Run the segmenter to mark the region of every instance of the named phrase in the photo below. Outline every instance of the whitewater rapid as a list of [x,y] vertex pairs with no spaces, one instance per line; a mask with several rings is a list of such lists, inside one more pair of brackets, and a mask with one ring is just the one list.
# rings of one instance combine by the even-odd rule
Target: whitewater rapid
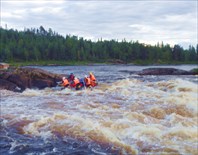
[[[45,154],[49,153],[60,154],[68,154],[77,153],[79,149],[83,155],[82,149],[89,150],[86,154],[190,154],[195,155],[198,151],[198,108],[197,97],[198,88],[196,83],[177,77],[169,79],[161,80],[157,81],[153,80],[146,80],[138,78],[125,78],[108,83],[104,82],[92,90],[87,89],[79,91],[67,89],[62,90],[53,88],[47,88],[43,90],[34,90],[28,89],[21,93],[16,93],[4,90],[1,90],[1,128],[5,131],[2,132],[4,139],[1,145],[7,145],[3,152],[17,153],[22,145],[23,153],[31,154],[38,153],[30,143],[26,144],[19,135],[28,136],[28,138],[39,138],[32,143],[41,143],[41,147],[51,144],[51,149],[43,150],[39,152]],[[77,142],[76,146],[68,147],[71,141]],[[65,142],[60,145],[55,145],[57,141]],[[14,129],[15,135],[9,134]],[[63,152],[62,146],[66,148]]]

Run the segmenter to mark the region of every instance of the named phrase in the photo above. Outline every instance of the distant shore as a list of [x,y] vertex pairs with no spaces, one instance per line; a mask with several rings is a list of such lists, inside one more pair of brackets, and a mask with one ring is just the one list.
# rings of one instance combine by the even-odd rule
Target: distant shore
[[89,65],[87,66],[96,65],[147,65],[145,66],[154,65],[198,65],[198,63],[196,62],[156,62],[142,61],[138,60],[133,62],[123,62],[118,60],[114,60],[102,62],[98,62],[84,61],[60,61],[50,60],[48,61],[33,61],[15,62],[5,62],[11,64],[9,65],[14,67],[27,66],[68,66]]

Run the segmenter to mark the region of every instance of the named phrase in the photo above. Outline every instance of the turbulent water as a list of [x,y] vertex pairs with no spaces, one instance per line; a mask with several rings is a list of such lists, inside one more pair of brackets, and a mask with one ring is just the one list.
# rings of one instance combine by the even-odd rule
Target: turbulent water
[[[147,67],[135,66],[62,66],[60,67],[37,67],[56,73],[62,73],[66,74],[73,73],[81,78],[90,71],[94,72],[99,82],[98,86],[92,90],[86,89],[80,91],[76,91],[67,89],[62,90],[57,88],[47,88],[43,90],[34,90],[28,89],[21,93],[16,93],[4,90],[1,90],[1,111],[0,150],[0,154],[20,154],[35,155],[39,154],[46,155],[58,154],[79,155],[102,155],[133,154],[186,154],[195,155],[198,151],[198,98],[197,94],[198,90],[198,76],[145,76],[131,75],[125,71],[129,71],[140,70]],[[167,66],[189,70],[197,66]]]

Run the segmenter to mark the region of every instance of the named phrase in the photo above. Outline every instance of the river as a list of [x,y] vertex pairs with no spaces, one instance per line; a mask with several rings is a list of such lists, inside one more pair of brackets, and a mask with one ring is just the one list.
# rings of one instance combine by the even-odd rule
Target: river
[[170,67],[179,69],[190,70],[197,67],[196,65],[160,66],[143,66],[121,65],[96,65],[94,66],[31,66],[39,68],[55,73],[62,74],[68,74],[72,73],[81,78],[88,74],[90,71],[94,73],[99,83],[97,87],[92,90],[88,89],[77,91],[66,89],[62,90],[57,88],[47,88],[43,90],[27,89],[22,93],[16,93],[5,90],[1,90],[0,96],[1,114],[0,119],[1,123],[0,138],[0,155],[6,154],[47,155],[113,155],[124,154],[128,155],[137,154],[147,155],[154,154],[184,154],[195,155],[198,151],[198,98],[197,94],[198,90],[198,76],[141,76],[130,74],[130,71],[138,71],[146,68],[155,67]]

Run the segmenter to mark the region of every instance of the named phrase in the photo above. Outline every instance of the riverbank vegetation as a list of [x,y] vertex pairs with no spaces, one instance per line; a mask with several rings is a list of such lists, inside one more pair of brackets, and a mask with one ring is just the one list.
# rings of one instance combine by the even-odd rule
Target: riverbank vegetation
[[127,42],[125,39],[120,42],[115,40],[109,40],[109,41],[100,39],[96,42],[79,37],[70,35],[62,36],[55,32],[51,28],[47,31],[42,25],[38,29],[34,28],[29,29],[25,29],[21,31],[10,29],[6,29],[0,28],[1,39],[0,54],[0,61],[8,62],[12,64],[19,65],[67,65],[101,63],[121,63],[146,64],[193,64],[198,62],[198,44],[196,48],[190,45],[189,44],[189,49],[184,49],[179,45],[175,45],[172,47],[168,44],[158,43],[157,45],[153,46],[140,43],[137,41],[133,41]]

